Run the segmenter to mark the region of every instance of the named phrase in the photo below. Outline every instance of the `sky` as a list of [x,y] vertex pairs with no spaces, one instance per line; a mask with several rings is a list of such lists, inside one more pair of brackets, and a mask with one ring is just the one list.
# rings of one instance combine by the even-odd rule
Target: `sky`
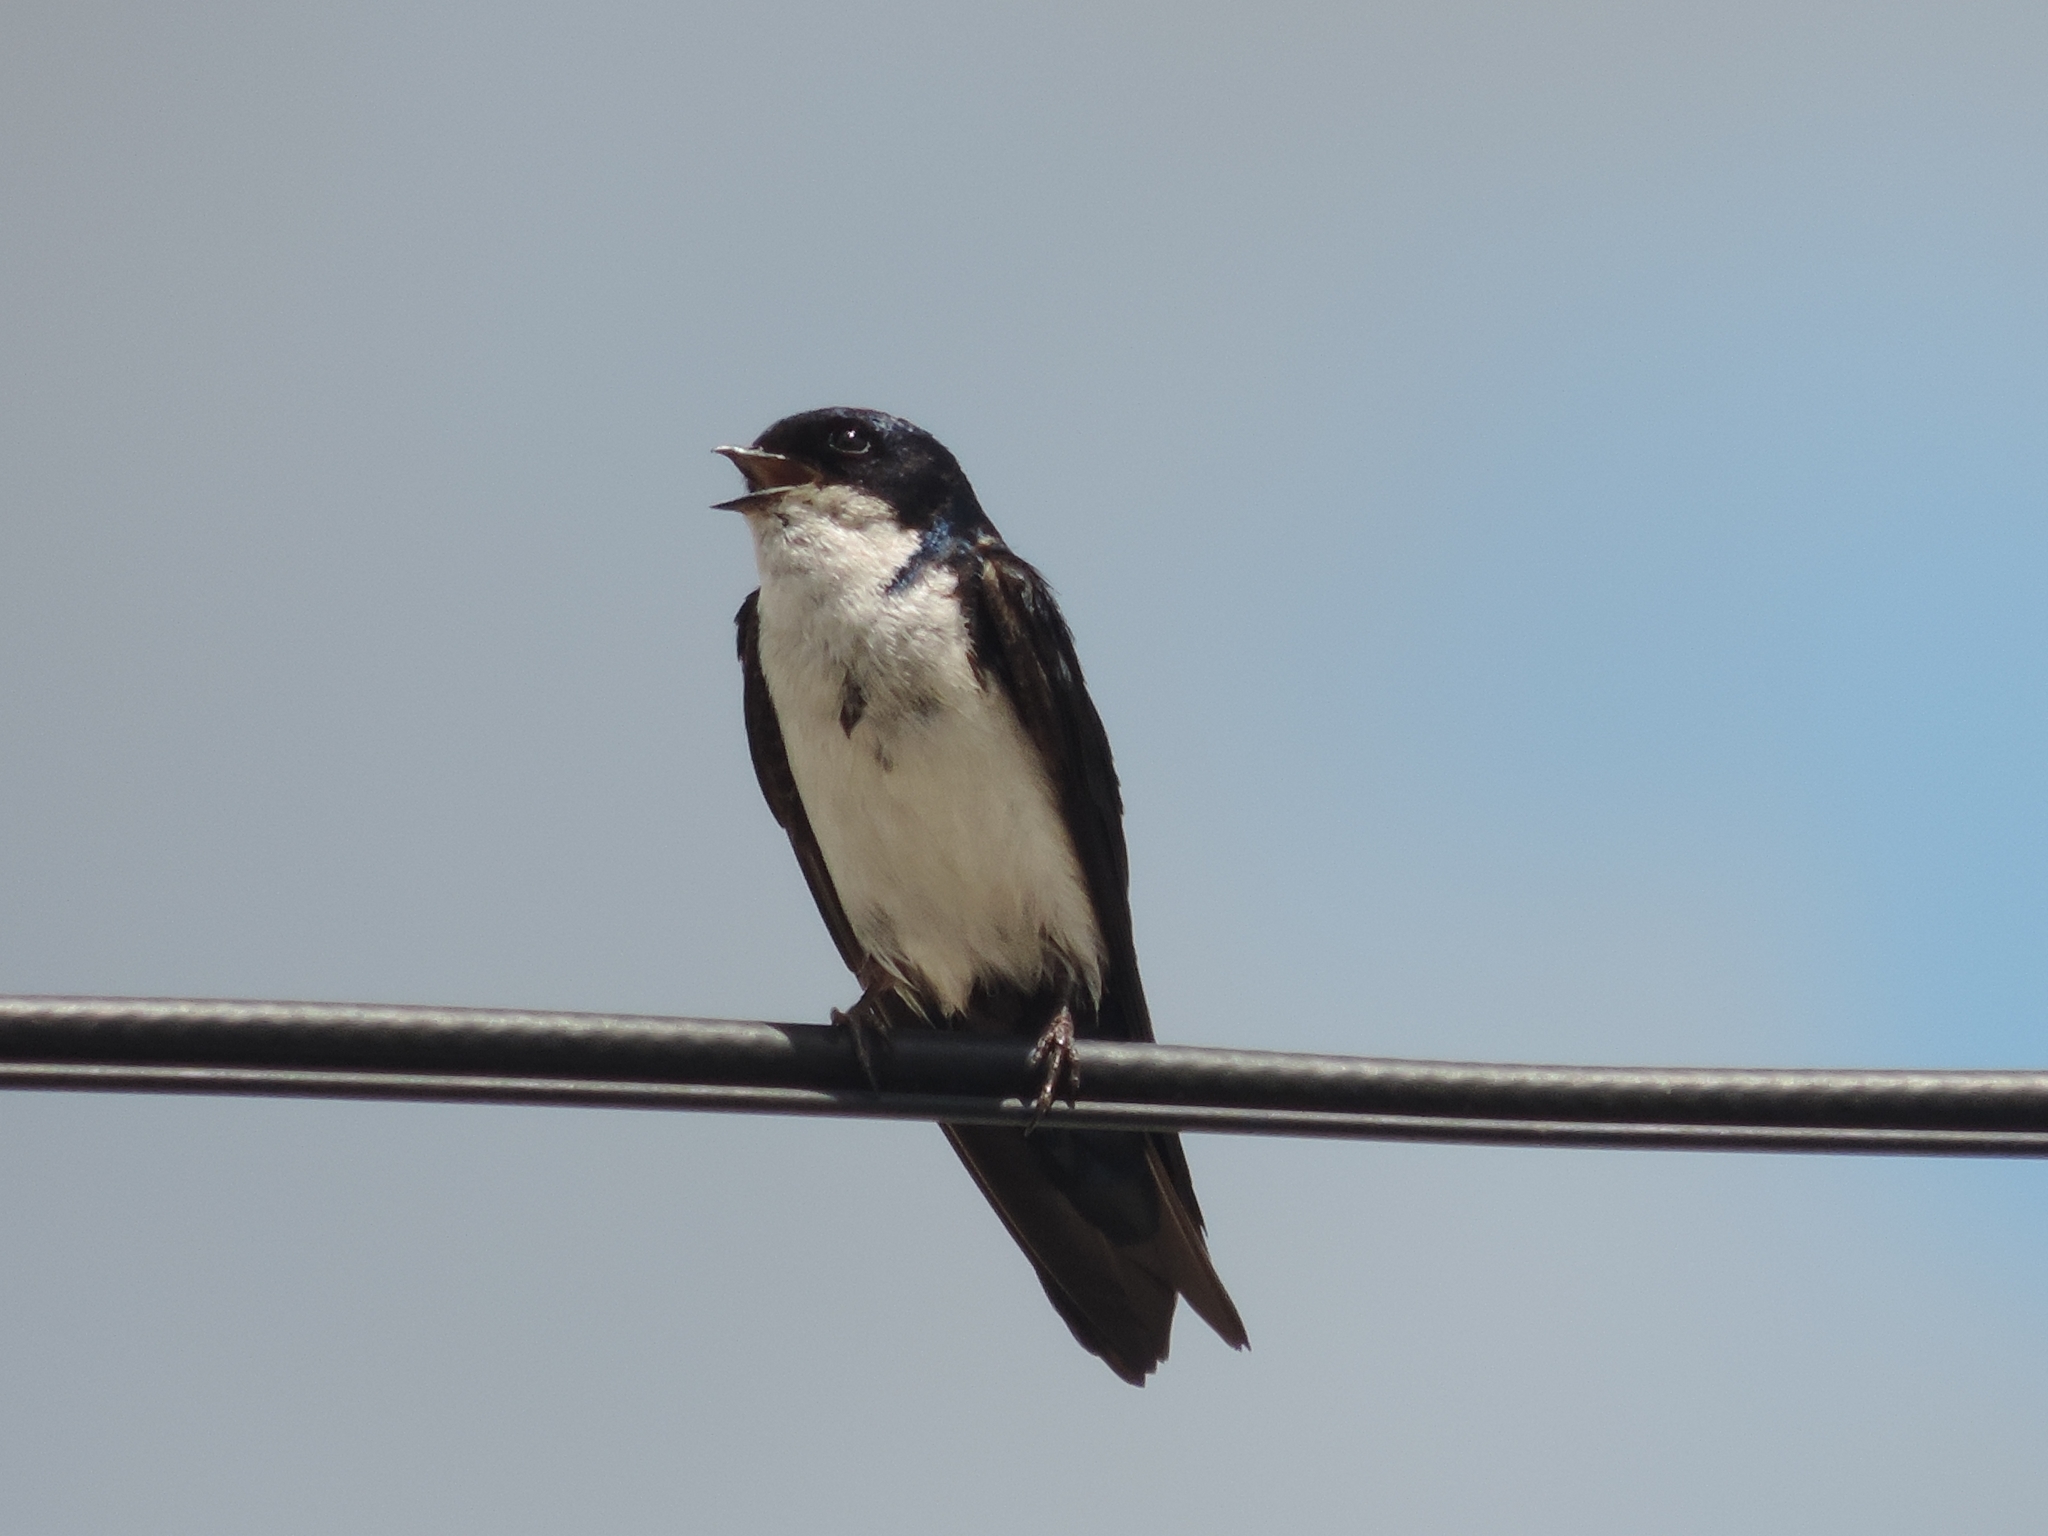
[[[0,78],[0,991],[448,1003],[821,1021],[854,994],[750,777],[729,620],[754,579],[720,444],[828,402],[906,414],[957,452],[997,525],[1060,591],[1125,780],[1138,948],[1162,1039],[1448,1059],[1856,1066],[2048,1066],[2048,12],[2018,4],[539,5],[135,6],[15,0]],[[1213,1250],[1254,1340],[1236,1355],[1185,1316],[1173,1360],[1139,1393],[1080,1352],[931,1128],[615,1111],[0,1095],[0,1525],[39,1533],[863,1531],[2033,1532],[2048,1425],[2048,1168],[2016,1164],[1190,1139]]]

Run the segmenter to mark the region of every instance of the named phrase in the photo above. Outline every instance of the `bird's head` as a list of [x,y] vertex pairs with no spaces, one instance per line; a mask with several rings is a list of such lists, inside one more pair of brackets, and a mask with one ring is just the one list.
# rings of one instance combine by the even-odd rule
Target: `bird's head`
[[912,533],[923,537],[971,537],[987,526],[974,492],[954,456],[930,434],[903,419],[872,410],[832,406],[783,418],[761,434],[750,447],[718,447],[746,478],[749,493],[719,506],[745,514],[760,534],[769,524],[794,532],[822,523],[843,530],[877,529]]

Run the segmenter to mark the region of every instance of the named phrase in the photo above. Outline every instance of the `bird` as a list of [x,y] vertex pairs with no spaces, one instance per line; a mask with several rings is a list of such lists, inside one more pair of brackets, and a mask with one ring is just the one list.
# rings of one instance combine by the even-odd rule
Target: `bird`
[[942,1125],[948,1142],[1034,1268],[1052,1305],[1079,1343],[1138,1387],[1166,1357],[1179,1298],[1233,1348],[1247,1347],[1246,1329],[1210,1257],[1187,1159],[1176,1133],[1069,1129],[1042,1120],[1054,1102],[1077,1091],[1076,1039],[1154,1039],[1135,954],[1121,792],[1106,732],[1086,688],[1072,637],[1047,581],[1003,541],[953,454],[919,426],[880,411],[834,406],[784,417],[748,445],[716,448],[745,476],[747,493],[718,507],[745,515],[760,581],[736,614],[745,726],[756,777],[842,958],[862,990],[851,1009],[833,1011],[869,1076],[892,1030],[918,1026],[1028,1039],[1043,1076],[1030,1125]]

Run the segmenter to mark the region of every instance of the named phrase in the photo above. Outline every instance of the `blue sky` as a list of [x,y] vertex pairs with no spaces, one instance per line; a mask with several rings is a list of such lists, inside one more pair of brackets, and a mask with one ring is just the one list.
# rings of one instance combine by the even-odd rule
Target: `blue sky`
[[[829,401],[898,410],[956,449],[997,523],[1061,591],[1125,776],[1140,955],[1166,1038],[1483,1060],[2040,1065],[2048,924],[2048,362],[2048,22],[2025,6],[935,6],[152,8],[16,6],[0,68],[0,710],[0,990],[454,1002],[820,1020],[850,989],[750,779],[728,625],[752,573],[717,444]],[[1195,1329],[1142,1395],[1077,1351],[932,1131],[600,1113],[15,1096],[0,1102],[0,1512],[35,1531],[889,1529],[1156,1527],[1617,1532],[2033,1530],[2047,1393],[2041,1169],[2018,1165],[1194,1142],[1216,1255],[1255,1339],[1236,1357]]]

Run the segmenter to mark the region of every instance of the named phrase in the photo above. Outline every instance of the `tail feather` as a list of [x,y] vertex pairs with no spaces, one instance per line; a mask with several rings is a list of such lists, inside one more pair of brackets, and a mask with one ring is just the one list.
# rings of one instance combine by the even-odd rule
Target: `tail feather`
[[1032,1263],[1052,1303],[1082,1346],[1101,1357],[1120,1378],[1139,1386],[1168,1354],[1175,1302],[1184,1293],[1198,1314],[1235,1348],[1247,1343],[1242,1323],[1208,1257],[1197,1219],[1189,1214],[1151,1137],[1136,1133],[1043,1133],[1039,1136],[1085,1137],[1086,1184],[1076,1183],[1023,1132],[1012,1128],[948,1125],[941,1128],[990,1203]]
[[[1161,1249],[1171,1258],[1169,1278],[1191,1307],[1225,1342],[1238,1349],[1248,1348],[1248,1333],[1207,1252],[1198,1212],[1190,1212],[1179,1198],[1162,1199],[1163,1212]],[[1157,1135],[1148,1137],[1148,1162],[1163,1191],[1173,1192],[1174,1186],[1162,1161]],[[1172,1137],[1177,1151],[1179,1138]]]

